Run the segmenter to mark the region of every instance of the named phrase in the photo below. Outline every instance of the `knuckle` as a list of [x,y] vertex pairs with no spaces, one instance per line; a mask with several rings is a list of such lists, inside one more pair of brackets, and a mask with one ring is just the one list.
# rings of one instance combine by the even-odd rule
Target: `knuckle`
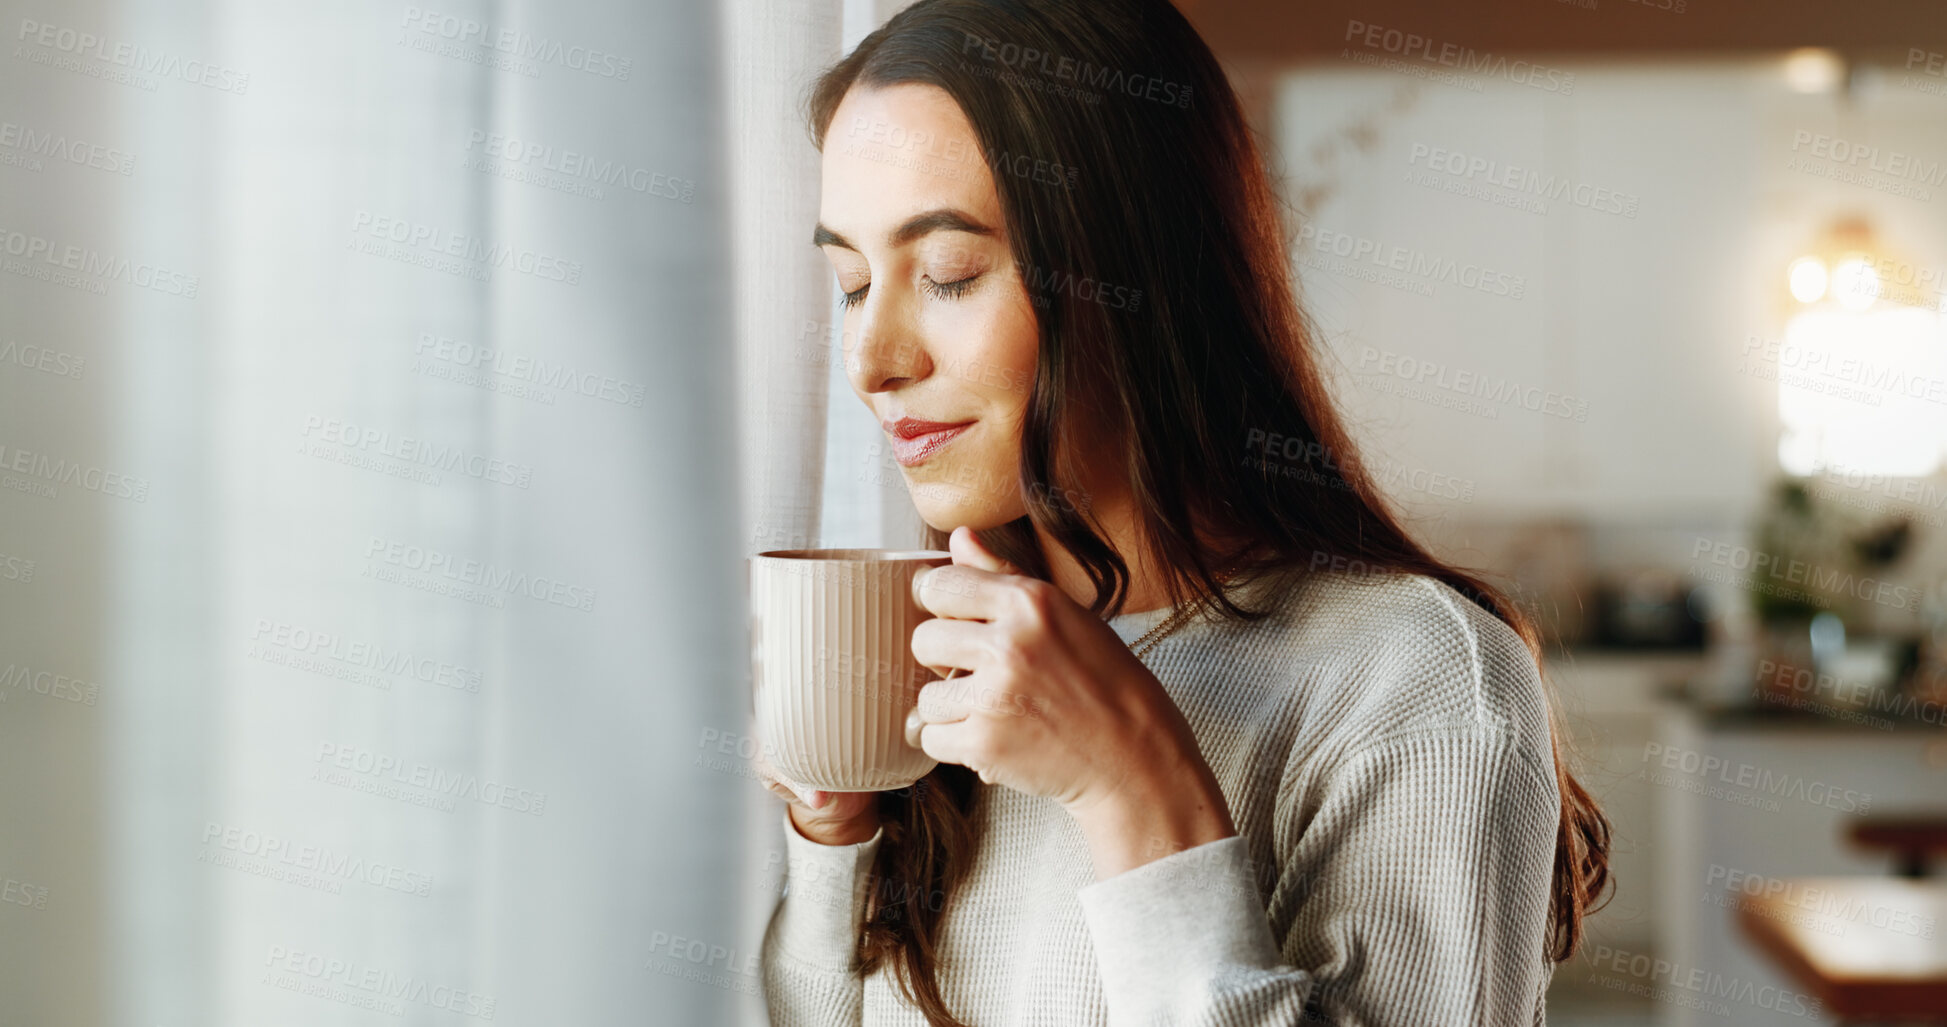
[[1046,624],[1053,615],[1059,591],[1052,585],[1037,579],[1023,578],[1012,589],[1016,611],[1025,623],[1036,625]]
[[970,718],[969,725],[964,738],[964,749],[969,762],[983,766],[992,763],[996,754],[996,744],[992,733],[985,726]]
[[935,568],[926,573],[924,588],[950,594],[955,592],[963,575],[958,568],[950,565]]
[[977,576],[962,567],[942,567],[939,574],[935,576],[930,584],[944,593],[964,598],[974,594],[978,589]]
[[1014,666],[1024,661],[1027,655],[1026,640],[1022,635],[1012,632],[998,633],[989,643],[992,667],[1004,676],[1007,668]]

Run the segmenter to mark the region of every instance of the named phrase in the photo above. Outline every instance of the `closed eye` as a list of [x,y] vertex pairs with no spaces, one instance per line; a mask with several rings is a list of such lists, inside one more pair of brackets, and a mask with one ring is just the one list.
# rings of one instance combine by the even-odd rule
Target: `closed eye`
[[956,281],[941,283],[935,283],[929,278],[923,279],[923,285],[930,293],[943,298],[957,298],[963,295],[971,288],[972,283],[981,276],[976,274]]
[[[980,276],[976,274],[968,277],[950,282],[937,283],[929,278],[923,278],[922,287],[930,293],[938,297],[951,299],[963,296]],[[854,307],[863,301],[871,283],[867,283],[856,290],[843,293],[842,305],[847,308]]]

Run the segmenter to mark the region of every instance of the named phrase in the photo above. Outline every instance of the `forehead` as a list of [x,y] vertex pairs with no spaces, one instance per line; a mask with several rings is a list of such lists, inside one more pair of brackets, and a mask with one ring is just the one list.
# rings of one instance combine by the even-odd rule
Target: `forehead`
[[[950,95],[936,86],[909,83],[877,88],[856,87],[848,91],[836,110],[824,140],[819,220],[866,251],[884,246],[887,231],[912,214],[944,207],[960,208],[998,230],[1002,220],[991,174],[970,123]],[[957,241],[969,242],[972,238],[955,232]]]

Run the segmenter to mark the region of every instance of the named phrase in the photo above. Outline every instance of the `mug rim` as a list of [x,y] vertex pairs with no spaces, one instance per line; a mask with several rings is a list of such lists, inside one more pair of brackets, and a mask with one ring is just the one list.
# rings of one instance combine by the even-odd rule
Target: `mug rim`
[[774,550],[754,554],[753,559],[818,561],[828,563],[878,564],[952,558],[952,553],[942,550],[886,550],[863,548],[810,548]]

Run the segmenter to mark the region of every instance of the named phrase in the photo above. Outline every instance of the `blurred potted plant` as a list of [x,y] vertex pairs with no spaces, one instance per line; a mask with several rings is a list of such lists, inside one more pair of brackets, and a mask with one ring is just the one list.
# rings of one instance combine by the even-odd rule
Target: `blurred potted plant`
[[[1880,579],[1906,555],[1912,540],[1912,522],[1900,515],[1870,526],[1834,504],[1821,503],[1803,479],[1786,477],[1774,484],[1771,501],[1755,525],[1753,563],[1744,585],[1763,633],[1763,658],[1777,668],[1823,671],[1846,652],[1846,634],[1872,630],[1877,625],[1860,579]],[[1795,700],[1790,674],[1772,674],[1759,682],[1759,698]],[[1893,658],[1886,675],[1895,679],[1911,660],[1909,655]],[[1889,653],[1900,647],[1886,643]]]

